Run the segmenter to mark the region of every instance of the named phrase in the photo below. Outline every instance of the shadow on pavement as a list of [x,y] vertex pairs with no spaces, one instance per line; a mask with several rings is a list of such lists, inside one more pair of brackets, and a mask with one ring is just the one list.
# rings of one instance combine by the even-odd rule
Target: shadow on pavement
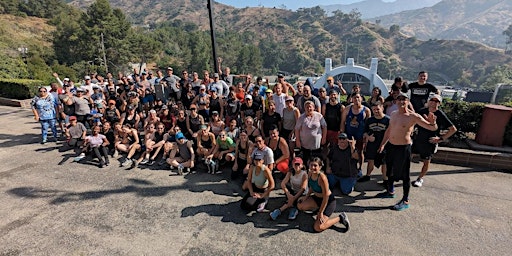
[[24,134],[20,135],[4,134],[0,134],[0,144],[0,148],[14,147],[16,146],[30,144],[39,144],[41,139],[41,135],[35,134]]

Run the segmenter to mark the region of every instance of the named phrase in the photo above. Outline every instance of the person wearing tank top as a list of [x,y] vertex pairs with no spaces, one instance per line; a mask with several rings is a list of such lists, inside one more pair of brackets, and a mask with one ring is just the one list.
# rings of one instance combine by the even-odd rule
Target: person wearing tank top
[[212,160],[213,156],[213,151],[216,145],[215,135],[213,133],[209,132],[206,125],[203,125],[199,128],[201,128],[200,135],[198,135],[197,140],[197,154],[198,156],[203,158],[206,160]]
[[186,120],[187,125],[187,129],[192,138],[197,138],[200,133],[200,126],[205,124],[204,118],[200,115],[199,115],[197,111],[198,111],[196,104],[192,104],[190,108],[190,114],[186,116],[187,122]]
[[326,120],[327,126],[327,143],[334,146],[337,142],[337,136],[340,130],[341,120],[342,114],[345,107],[339,101],[339,96],[337,90],[331,90],[329,96],[329,102],[322,107],[322,114]]
[[[361,169],[364,162],[364,155],[362,154],[364,143],[363,137],[365,125],[366,120],[372,115],[370,109],[362,105],[363,99],[359,93],[353,93],[351,96],[352,104],[345,108],[343,112],[341,122],[340,131],[347,134],[349,139],[356,139],[356,149],[358,153],[359,157],[358,162],[358,170],[362,170]],[[360,171],[360,176],[363,173]]]
[[243,172],[244,169],[247,164],[247,160],[248,158],[251,154],[254,147],[253,143],[249,140],[246,131],[242,130],[240,133],[240,139],[236,144],[235,157],[235,161],[232,170],[231,178],[234,179],[238,178]]
[[270,132],[270,136],[267,140],[267,144],[270,149],[274,152],[275,165],[274,165],[277,170],[284,174],[288,173],[289,167],[288,165],[290,156],[289,152],[289,148],[287,143],[285,139],[280,137],[278,128],[274,127]]
[[276,220],[278,216],[280,216],[282,212],[290,208],[288,219],[292,220],[296,218],[298,213],[297,206],[297,202],[300,197],[307,193],[307,185],[308,177],[307,173],[304,169],[303,161],[300,157],[295,157],[292,162],[292,171],[288,172],[284,178],[281,183],[281,187],[286,197],[287,201],[280,208],[276,209],[270,213],[271,220]]
[[[140,159],[139,164],[144,164],[153,165],[155,160],[155,159],[164,146],[165,142],[166,142],[163,138],[166,133],[165,129],[165,125],[162,123],[157,123],[156,125],[150,124],[149,127],[152,128],[157,128],[145,139],[146,152],[141,155]],[[152,151],[154,153],[151,155]]]
[[247,206],[251,205],[256,206],[256,212],[264,212],[270,193],[274,189],[274,185],[275,186],[271,171],[264,163],[263,158],[264,158],[263,154],[257,153],[253,158],[253,162],[251,165],[251,169],[248,174],[248,179],[244,183],[242,187],[243,190],[248,190],[249,192],[243,197],[241,206],[243,210],[253,210],[255,209]]
[[327,177],[321,170],[323,167],[323,163],[321,159],[315,156],[309,163],[308,185],[309,189],[307,194],[298,200],[297,208],[302,211],[310,211],[318,209],[318,213],[315,221],[313,227],[316,232],[321,232],[329,228],[339,222],[345,226],[348,232],[350,226],[347,215],[343,212],[337,217],[330,218],[336,207],[336,201],[333,194],[329,188],[329,185]]

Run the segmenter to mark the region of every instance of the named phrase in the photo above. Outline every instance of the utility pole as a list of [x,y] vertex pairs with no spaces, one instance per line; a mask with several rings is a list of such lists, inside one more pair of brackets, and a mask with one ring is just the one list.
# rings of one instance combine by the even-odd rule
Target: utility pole
[[105,49],[104,42],[104,36],[102,32],[101,34],[101,45],[103,56],[103,62],[105,66],[105,69],[106,73],[105,74],[109,73],[108,72],[108,64],[107,62]]
[[342,62],[343,63],[346,65],[347,63],[347,59],[348,43],[348,39],[346,39],[345,42],[344,59]]
[[216,49],[215,29],[214,26],[213,6],[213,2],[212,0],[208,0],[208,2],[207,7],[209,12],[210,30],[211,37],[212,49],[214,65],[214,73],[218,72],[218,65]]

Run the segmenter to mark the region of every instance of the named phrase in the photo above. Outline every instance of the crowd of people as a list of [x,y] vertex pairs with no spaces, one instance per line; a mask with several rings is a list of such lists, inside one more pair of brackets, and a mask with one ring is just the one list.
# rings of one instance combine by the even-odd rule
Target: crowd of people
[[[319,210],[313,229],[320,232],[339,222],[349,228],[348,216],[343,213],[336,217],[331,217],[336,207],[336,201],[332,190],[338,185],[343,195],[350,195],[357,182],[369,181],[374,168],[381,168],[384,191],[377,196],[385,198],[395,198],[394,181],[404,181],[402,199],[392,207],[395,211],[409,208],[410,172],[411,151],[417,151],[424,163],[419,177],[411,185],[420,187],[438,143],[447,139],[456,132],[456,128],[439,108],[442,100],[436,87],[427,82],[428,74],[423,71],[418,74],[418,81],[408,85],[400,77],[396,78],[388,98],[383,98],[380,88],[374,88],[366,100],[359,85],[354,85],[349,93],[332,77],[328,77],[325,85],[315,90],[309,81],[292,85],[279,74],[275,85],[259,76],[253,83],[252,75],[232,75],[227,67],[211,75],[205,70],[201,79],[196,71],[190,75],[186,69],[176,76],[171,66],[164,70],[135,72],[129,75],[120,74],[116,77],[109,73],[105,77],[95,74],[85,76],[83,84],[77,85],[68,78],[60,79],[58,74],[54,74],[57,81],[48,88],[42,86],[32,102],[33,117],[41,123],[42,144],[49,142],[48,132],[51,128],[54,142],[64,137],[63,148],[77,152],[74,161],[81,162],[89,155],[97,159],[97,165],[102,168],[111,164],[111,158],[119,158],[121,166],[135,168],[141,165],[157,165],[161,168],[174,170],[171,175],[190,173],[192,169],[214,174],[221,170],[230,170],[232,180],[241,180],[243,189],[249,191],[242,200],[241,207],[246,210],[265,211],[271,191],[275,189],[277,180],[281,180],[280,186],[286,195],[286,203],[269,213],[273,221],[288,209],[288,219],[295,219],[300,211]],[[365,176],[361,170],[366,159],[368,163]]]

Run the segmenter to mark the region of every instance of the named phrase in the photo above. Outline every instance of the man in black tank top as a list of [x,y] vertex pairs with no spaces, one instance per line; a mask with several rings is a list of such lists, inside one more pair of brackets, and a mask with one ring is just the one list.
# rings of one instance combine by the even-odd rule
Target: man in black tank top
[[339,96],[337,90],[331,90],[329,93],[329,102],[322,107],[322,114],[327,124],[327,142],[331,145],[337,145],[337,137],[340,130],[341,118],[344,107],[339,101]]

